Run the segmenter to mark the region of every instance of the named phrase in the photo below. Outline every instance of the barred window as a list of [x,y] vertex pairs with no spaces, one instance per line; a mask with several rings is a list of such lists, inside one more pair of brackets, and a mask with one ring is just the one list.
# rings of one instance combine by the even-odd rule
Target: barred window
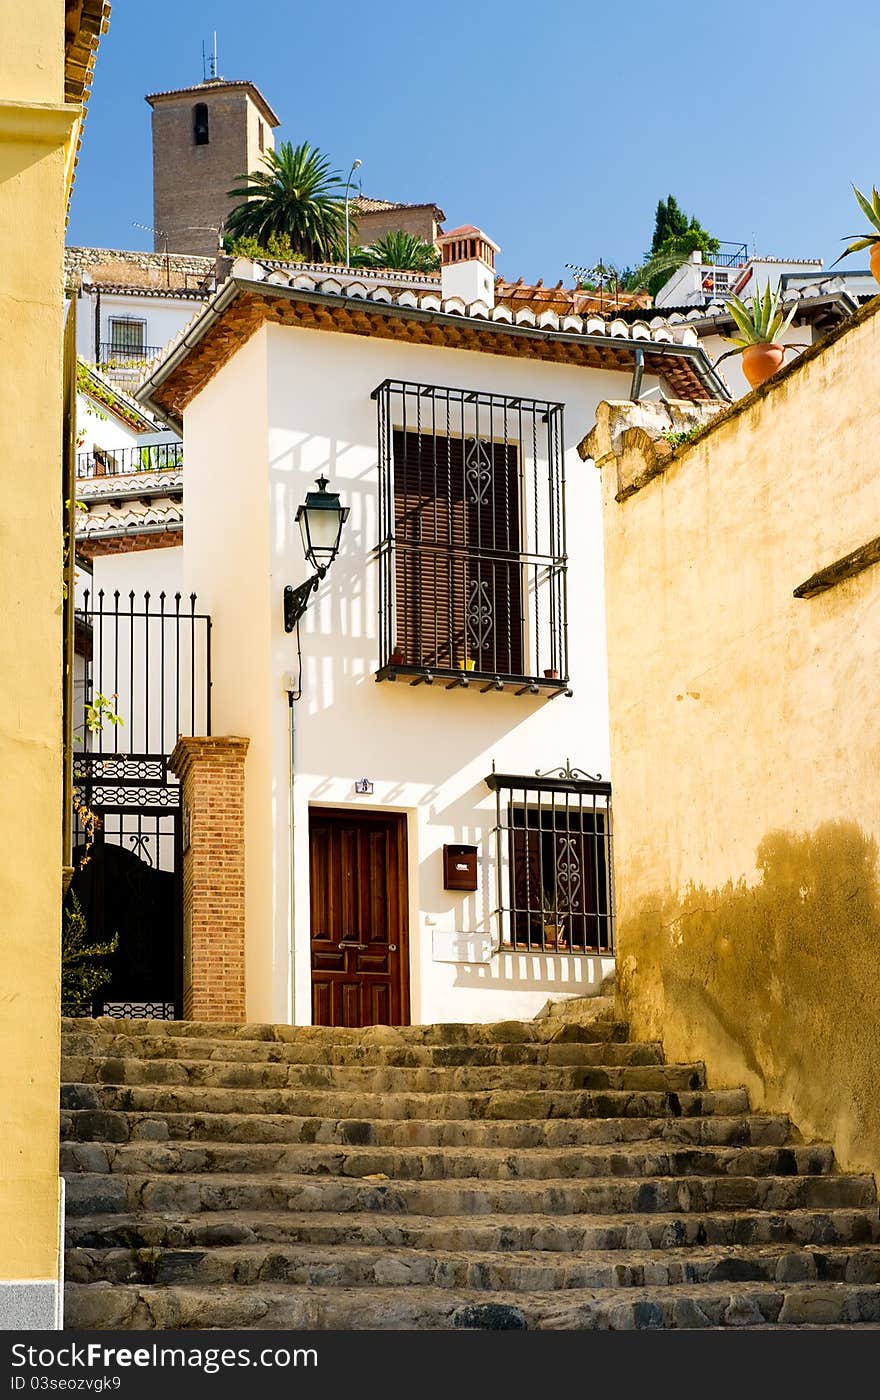
[[540,401],[423,384],[387,381],[374,392],[379,404],[380,500],[380,678],[432,684],[438,678],[450,688],[475,681],[483,689],[564,692],[568,686],[566,617],[562,405]]
[[611,785],[567,765],[551,774],[528,777],[492,773],[485,781],[496,792],[495,861],[497,876],[497,911],[501,946],[530,950],[609,954],[613,949],[613,916],[611,846]]

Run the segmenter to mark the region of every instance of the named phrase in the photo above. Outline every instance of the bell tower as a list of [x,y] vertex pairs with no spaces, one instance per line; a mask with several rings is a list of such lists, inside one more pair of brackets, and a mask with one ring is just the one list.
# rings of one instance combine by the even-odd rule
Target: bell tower
[[212,77],[192,87],[147,95],[152,111],[154,249],[213,256],[218,249],[218,235],[233,205],[227,192],[239,182],[239,177],[261,166],[266,151],[274,149],[274,129],[280,121],[257,87],[249,82]]

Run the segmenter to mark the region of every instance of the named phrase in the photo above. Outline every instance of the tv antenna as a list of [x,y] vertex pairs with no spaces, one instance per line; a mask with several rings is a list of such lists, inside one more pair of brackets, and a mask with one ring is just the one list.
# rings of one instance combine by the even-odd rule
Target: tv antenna
[[213,43],[211,52],[206,55],[205,40],[202,41],[202,53],[203,81],[216,80],[218,76],[217,32],[213,31]]
[[169,235],[164,231],[137,221],[131,221],[133,226],[152,233],[154,236],[163,240],[163,251],[165,263],[165,275],[166,285],[170,286],[170,265],[168,251]]

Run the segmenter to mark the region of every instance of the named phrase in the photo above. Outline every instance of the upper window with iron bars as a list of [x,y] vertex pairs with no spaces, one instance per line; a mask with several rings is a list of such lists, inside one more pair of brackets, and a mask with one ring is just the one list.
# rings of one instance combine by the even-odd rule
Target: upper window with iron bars
[[378,404],[379,470],[380,657],[377,679],[429,683],[552,695],[568,690],[563,408],[559,403],[388,379],[373,392]]

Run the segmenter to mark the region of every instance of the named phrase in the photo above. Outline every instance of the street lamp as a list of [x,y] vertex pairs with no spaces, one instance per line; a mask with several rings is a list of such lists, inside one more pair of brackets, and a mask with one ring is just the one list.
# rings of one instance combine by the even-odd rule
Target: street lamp
[[318,491],[309,491],[303,504],[298,507],[295,518],[300,527],[305,557],[316,571],[311,577],[298,587],[286,586],[284,592],[284,624],[286,632],[292,632],[305,611],[311,594],[318,586],[338,553],[343,526],[350,513],[350,507],[341,507],[339,493],[327,491],[328,481],[322,475],[317,481]]
[[346,266],[350,266],[350,243],[349,220],[349,193],[353,174],[356,169],[360,168],[362,163],[360,159],[355,159],[352,164],[346,184],[345,203],[345,262]]

